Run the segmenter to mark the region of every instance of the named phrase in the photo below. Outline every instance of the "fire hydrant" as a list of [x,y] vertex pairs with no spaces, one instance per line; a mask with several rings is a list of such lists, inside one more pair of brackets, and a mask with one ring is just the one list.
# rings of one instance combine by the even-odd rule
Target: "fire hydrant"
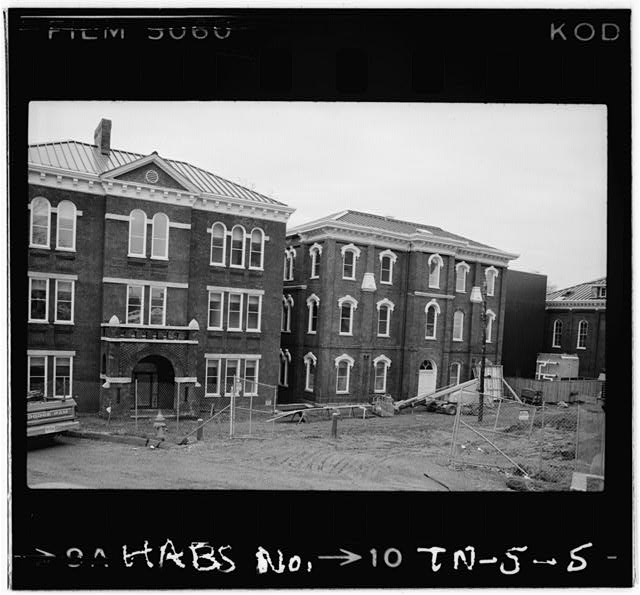
[[160,440],[165,440],[166,436],[166,429],[167,425],[165,419],[160,410],[158,410],[158,414],[154,419],[154,427],[157,433],[156,438]]

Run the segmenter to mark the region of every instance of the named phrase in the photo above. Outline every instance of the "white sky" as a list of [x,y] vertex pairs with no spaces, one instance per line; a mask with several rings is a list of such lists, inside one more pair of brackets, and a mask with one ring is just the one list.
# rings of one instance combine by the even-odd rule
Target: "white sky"
[[206,102],[33,102],[30,106],[29,143],[74,139],[92,144],[94,130],[102,116],[113,120],[112,147],[147,154],[155,150],[163,157],[187,161],[281,201],[297,209],[290,219],[290,227],[347,208],[407,219],[438,227],[519,255],[509,267],[548,275],[548,283],[563,287],[606,275],[606,106],[394,103]]

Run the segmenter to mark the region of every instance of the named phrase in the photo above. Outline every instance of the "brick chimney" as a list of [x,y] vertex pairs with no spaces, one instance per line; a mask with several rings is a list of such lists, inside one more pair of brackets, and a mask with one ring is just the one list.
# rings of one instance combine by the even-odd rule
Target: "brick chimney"
[[110,151],[110,143],[112,122],[110,120],[102,118],[94,133],[94,143],[99,149],[101,154],[108,155]]

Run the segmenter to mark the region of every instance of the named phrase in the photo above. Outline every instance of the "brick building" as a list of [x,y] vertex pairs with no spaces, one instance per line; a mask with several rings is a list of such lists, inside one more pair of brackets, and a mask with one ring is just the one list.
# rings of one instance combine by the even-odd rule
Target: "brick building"
[[423,394],[434,388],[471,378],[473,366],[480,360],[482,349],[481,305],[470,303],[471,288],[487,283],[488,334],[487,357],[497,364],[501,358],[506,286],[504,280],[507,263],[516,256],[431,226],[353,211],[344,211],[288,230],[284,264],[284,291],[282,299],[282,349],[280,355],[279,401],[351,402],[368,400],[376,394],[388,393],[397,399]]
[[545,351],[549,353],[578,355],[579,360],[579,376],[585,378],[597,378],[606,367],[605,350],[606,303],[607,291],[606,276],[589,282],[550,292],[546,297],[545,334]]
[[294,209],[185,162],[166,159],[155,153],[143,155],[111,148],[111,121],[102,120],[95,131],[94,144],[70,141],[31,145],[28,150],[29,196],[29,253],[28,388],[57,396],[76,395],[80,410],[91,411],[108,406],[127,413],[133,402],[136,385],[138,407],[174,409],[194,408],[229,393],[235,376],[245,379],[245,392],[271,399],[273,391],[256,383],[277,386],[280,344],[281,259],[285,246],[286,221]]

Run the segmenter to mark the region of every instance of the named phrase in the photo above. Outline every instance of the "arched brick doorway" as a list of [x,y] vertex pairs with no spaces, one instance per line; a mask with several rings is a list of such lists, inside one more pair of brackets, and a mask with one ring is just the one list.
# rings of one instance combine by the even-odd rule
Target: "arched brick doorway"
[[169,360],[159,355],[150,355],[140,360],[132,370],[132,397],[131,402],[134,407],[137,399],[137,409],[173,409],[175,393],[175,374],[173,366]]

